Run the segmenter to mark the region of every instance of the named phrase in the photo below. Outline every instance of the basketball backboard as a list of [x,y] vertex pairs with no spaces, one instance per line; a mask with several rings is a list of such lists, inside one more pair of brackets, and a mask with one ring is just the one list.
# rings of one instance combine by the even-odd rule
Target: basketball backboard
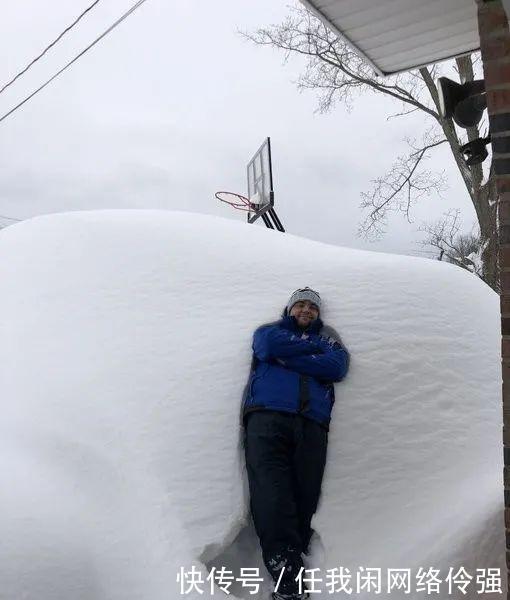
[[259,217],[266,213],[274,204],[274,198],[270,139],[268,136],[247,165],[247,184],[248,190],[247,195],[252,205],[248,213],[248,222],[252,223]]

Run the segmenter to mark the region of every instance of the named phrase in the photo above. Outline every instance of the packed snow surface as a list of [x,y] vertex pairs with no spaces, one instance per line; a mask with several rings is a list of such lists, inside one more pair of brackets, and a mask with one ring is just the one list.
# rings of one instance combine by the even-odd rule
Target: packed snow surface
[[[309,565],[322,570],[345,567],[351,570],[352,597],[369,598],[376,594],[355,588],[359,568],[382,568],[384,586],[378,597],[404,597],[403,591],[385,591],[387,568],[440,569],[444,581],[449,569],[462,567],[475,578],[477,568],[504,568],[499,312],[497,295],[471,273],[441,262],[331,246],[247,224],[197,214],[157,211],[98,211],[39,217],[0,232],[0,272],[2,417],[0,421],[0,600],[165,600],[182,595],[176,575],[195,566],[205,579],[212,567],[226,566],[239,578],[240,568],[258,567],[265,580],[258,594],[236,581],[230,589],[230,598],[267,598],[270,589],[250,520],[240,421],[240,399],[250,366],[252,333],[259,324],[277,319],[292,290],[307,285],[319,291],[324,301],[322,319],[339,331],[351,354],[350,373],[337,387],[322,498],[313,525],[317,532]],[[466,594],[444,582],[438,597],[486,598],[471,581]],[[185,594],[193,600],[211,595],[206,584]],[[320,597],[345,598],[346,593],[332,593],[323,584]],[[413,580],[411,598],[426,597]],[[227,596],[216,586],[215,597]]]

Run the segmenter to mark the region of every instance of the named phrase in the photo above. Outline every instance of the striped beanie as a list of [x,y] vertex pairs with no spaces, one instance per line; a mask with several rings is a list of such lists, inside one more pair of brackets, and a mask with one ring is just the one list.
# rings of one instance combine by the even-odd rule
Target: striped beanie
[[294,304],[299,301],[307,300],[317,305],[320,313],[321,305],[321,299],[319,293],[315,291],[308,287],[304,287],[306,288],[299,289],[293,292],[287,304],[287,314],[289,314]]

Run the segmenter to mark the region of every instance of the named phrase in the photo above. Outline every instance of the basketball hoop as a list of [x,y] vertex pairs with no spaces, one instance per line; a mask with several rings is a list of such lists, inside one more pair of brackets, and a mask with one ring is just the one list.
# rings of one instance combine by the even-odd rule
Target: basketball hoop
[[[259,205],[248,198],[240,194],[230,192],[220,191],[215,193],[215,197],[219,200],[226,203],[230,205],[235,209],[242,210],[247,212],[251,212],[256,211]],[[258,195],[256,195],[256,199],[258,199]]]
[[270,137],[267,137],[247,165],[247,196],[238,193],[221,191],[215,193],[215,198],[227,204],[236,209],[247,213],[247,222],[251,224],[261,217],[266,227],[283,232],[285,231],[274,209],[274,196],[272,170]]

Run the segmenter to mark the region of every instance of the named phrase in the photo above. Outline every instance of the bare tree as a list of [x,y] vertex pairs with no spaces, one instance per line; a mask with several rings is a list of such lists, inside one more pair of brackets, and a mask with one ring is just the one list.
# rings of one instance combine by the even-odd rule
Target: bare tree
[[[383,79],[378,78],[372,70],[354,51],[307,9],[301,6],[293,8],[283,23],[259,29],[252,33],[242,33],[246,38],[259,45],[275,47],[284,51],[286,59],[295,53],[307,58],[306,68],[298,80],[298,88],[317,91],[319,95],[319,111],[328,112],[340,101],[350,107],[356,93],[367,92],[383,94],[400,102],[402,108],[396,116],[402,116],[420,110],[430,121],[420,139],[408,140],[409,153],[397,157],[389,172],[376,179],[371,190],[363,193],[361,205],[366,215],[360,226],[359,233],[366,236],[380,236],[386,230],[388,214],[393,211],[401,211],[409,219],[412,205],[423,196],[442,190],[445,183],[444,174],[432,172],[426,168],[426,159],[439,145],[448,144],[453,159],[459,171],[476,212],[482,247],[482,277],[493,289],[498,290],[496,190],[492,165],[484,182],[482,165],[467,166],[460,149],[466,140],[461,140],[451,119],[444,119],[440,116],[438,91],[435,82],[439,67],[433,66]],[[454,64],[462,83],[473,80],[476,55],[457,58]],[[480,137],[479,127],[472,127],[463,133],[469,141]]]
[[438,260],[444,260],[468,270],[483,279],[483,265],[481,257],[484,248],[478,227],[468,233],[460,233],[461,226],[459,212],[450,210],[439,220],[434,223],[423,225],[419,230],[428,234],[428,238],[420,243],[431,248]]

